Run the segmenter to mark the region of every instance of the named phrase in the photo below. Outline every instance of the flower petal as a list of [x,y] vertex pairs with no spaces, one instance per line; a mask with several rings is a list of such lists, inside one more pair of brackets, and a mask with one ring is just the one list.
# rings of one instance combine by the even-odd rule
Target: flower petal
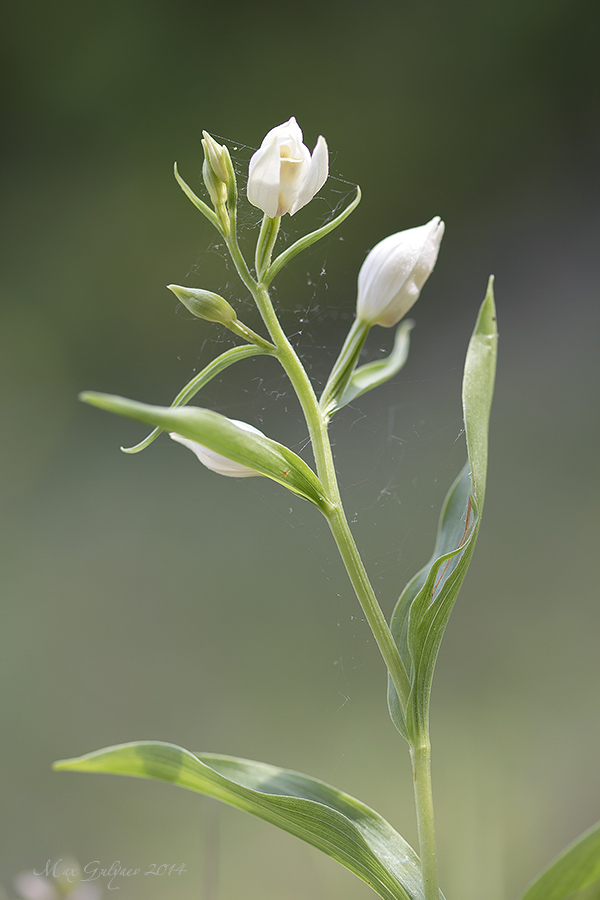
[[397,323],[406,313],[418,298],[420,291],[435,265],[445,224],[436,217],[425,225],[403,231],[385,238],[374,247],[368,255],[359,273],[358,282],[357,316],[365,322],[389,327]]
[[307,204],[315,195],[325,183],[329,174],[328,163],[328,148],[324,136],[319,136],[311,157],[309,168],[297,198],[290,211],[290,216]]
[[293,213],[307,204],[324,183],[328,174],[328,151],[324,138],[320,137],[312,155],[304,144],[302,132],[293,116],[287,122],[272,129],[265,137],[260,148],[253,156],[250,163],[247,192],[249,201],[271,218]]
[[[195,441],[183,437],[176,433],[169,433],[171,438],[190,449],[207,468],[219,474],[230,477],[246,477],[257,476],[259,473],[252,469],[239,463],[235,462]],[[258,428],[238,420],[229,420],[243,430],[262,435]]]
[[279,203],[280,165],[280,156],[278,139],[274,128],[265,138],[260,148],[252,157],[250,162],[247,192],[249,202],[260,209],[268,216],[272,218],[276,216]]

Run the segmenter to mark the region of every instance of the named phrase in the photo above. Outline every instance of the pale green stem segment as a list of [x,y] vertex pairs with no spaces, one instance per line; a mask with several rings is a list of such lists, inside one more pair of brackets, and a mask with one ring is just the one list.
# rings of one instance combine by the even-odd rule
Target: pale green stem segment
[[418,742],[410,748],[413,773],[415,804],[416,805],[419,849],[423,877],[425,900],[439,900],[435,830],[431,773],[431,747],[428,733],[419,736]]
[[255,262],[256,273],[258,282],[262,282],[265,273],[268,269],[271,262],[272,254],[279,230],[280,222],[280,217],[271,218],[265,215],[262,224],[256,247]]
[[355,319],[347,336],[341,351],[330,375],[320,400],[320,407],[329,418],[345,391],[351,379],[359,358],[361,350],[370,330],[370,325],[359,319]]
[[327,427],[327,419],[320,407],[311,382],[301,362],[281,326],[272,304],[267,287],[258,283],[253,291],[257,305],[277,350],[277,355],[293,386],[302,407],[309,431],[319,477],[324,486],[333,509],[327,518],[352,584],[400,698],[406,705],[410,688],[407,676],[397,648],[363,564],[349,527],[342,505]]
[[274,345],[264,339],[238,319],[236,319],[227,326],[231,331],[248,342],[255,345],[266,353],[273,353],[276,349]]
[[232,230],[232,234],[226,239],[229,252],[234,263],[239,276],[243,283],[254,298],[257,287],[257,283],[253,277],[243,255],[240,250],[237,238],[237,233]]
[[409,680],[386,620],[373,589],[351,532],[340,500],[333,511],[326,516],[342,559],[371,630],[376,640],[382,656],[403,705],[407,703],[410,690]]

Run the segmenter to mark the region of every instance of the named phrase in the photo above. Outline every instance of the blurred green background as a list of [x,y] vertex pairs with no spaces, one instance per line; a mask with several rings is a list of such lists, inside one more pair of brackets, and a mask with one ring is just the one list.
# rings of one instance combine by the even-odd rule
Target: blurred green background
[[[3,724],[0,881],[9,890],[14,875],[67,855],[136,867],[184,862],[188,873],[168,879],[139,876],[120,886],[122,900],[370,897],[369,889],[316,851],[264,824],[166,785],[51,773],[52,760],[130,739],[161,738],[189,747],[262,759],[327,779],[383,812],[412,843],[416,840],[407,752],[386,715],[384,670],[319,514],[263,479],[227,480],[203,470],[191,454],[164,438],[138,457],[120,455],[118,446],[141,438],[144,429],[77,404],[77,392],[88,387],[164,404],[229,341],[214,327],[192,319],[163,287],[171,281],[221,291],[257,323],[208,225],[181,194],[171,175],[174,159],[191,185],[199,185],[202,128],[228,143],[242,171],[267,130],[295,114],[311,148],[321,132],[330,143],[332,176],[319,199],[286,223],[287,239],[324,221],[360,182],[365,200],[342,229],[294,262],[278,281],[277,304],[316,381],[322,381],[351,321],[357,271],[369,247],[389,233],[441,215],[448,225],[437,268],[418,305],[411,358],[401,376],[340,414],[333,427],[342,486],[356,534],[388,615],[402,586],[430,554],[440,504],[464,457],[459,396],[463,355],[489,272],[495,272],[501,341],[486,517],[475,562],[450,624],[436,673],[433,708],[434,767],[442,883],[449,900],[511,899],[551,856],[597,819],[600,810],[598,676],[598,359],[600,10],[595,0],[511,0],[214,4],[176,0],[59,0],[49,3],[7,0],[1,41],[4,78],[3,202],[0,339],[2,541],[1,720]],[[244,362],[204,390],[202,404],[253,423],[299,451],[306,437],[297,406],[274,362]],[[367,347],[371,359],[390,346],[391,333],[376,328]],[[250,208],[241,217],[247,247],[258,215]]]

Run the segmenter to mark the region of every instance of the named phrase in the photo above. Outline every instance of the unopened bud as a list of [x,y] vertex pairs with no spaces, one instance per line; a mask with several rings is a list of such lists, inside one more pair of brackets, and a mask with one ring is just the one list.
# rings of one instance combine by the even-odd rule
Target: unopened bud
[[226,147],[218,143],[204,130],[202,143],[205,156],[202,171],[203,179],[208,190],[215,208],[222,206],[226,202],[230,177],[229,172],[229,153]]
[[435,264],[444,230],[444,224],[438,216],[425,225],[409,229],[385,238],[370,251],[360,270],[358,280],[357,318],[370,325],[393,326],[403,317],[417,300],[424,283],[431,273]]
[[304,144],[302,131],[293,116],[289,121],[270,130],[258,150],[253,155],[250,162],[247,192],[249,202],[260,209],[270,218],[279,217],[287,213],[292,215],[307,204],[326,182],[328,175],[328,149],[325,139],[320,135],[312,154]]
[[237,318],[235,311],[225,299],[214,293],[200,289],[193,289],[172,284],[167,286],[169,290],[173,292],[178,299],[194,316],[229,327]]
[[229,168],[228,166],[229,152],[226,146],[218,144],[207,131],[203,131],[203,138],[202,143],[206,157],[215,175],[223,182],[227,184],[229,180]]

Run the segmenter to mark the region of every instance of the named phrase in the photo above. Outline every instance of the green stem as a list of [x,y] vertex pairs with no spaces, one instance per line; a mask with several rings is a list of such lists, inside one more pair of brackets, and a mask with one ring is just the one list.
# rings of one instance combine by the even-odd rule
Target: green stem
[[230,217],[232,225],[232,229],[230,235],[226,237],[226,241],[229,252],[241,280],[247,289],[255,296],[255,292],[257,287],[257,283],[253,277],[239,246],[235,224],[236,212],[230,208]]
[[417,815],[417,820],[420,856],[423,876],[425,900],[439,900],[434,817],[431,774],[431,748],[428,734],[419,736],[418,741],[410,747],[414,784],[414,792]]
[[405,709],[410,690],[409,681],[388,625],[374,592],[350,529],[349,525],[340,501],[331,514],[327,516],[330,527],[345,566],[368,623],[371,629],[403,707]]
[[[268,269],[268,259],[276,238],[279,222],[263,222],[261,233],[262,253],[257,253],[258,281],[253,278],[239,246],[233,217],[231,234],[226,238],[230,253],[241,279],[252,294],[275,348],[272,354],[278,358],[292,384],[302,408],[310,436],[318,474],[331,504],[331,510],[325,514],[348,575],[380,651],[403,708],[407,709],[411,686],[406,670],[359,553],[342,504],[327,427],[329,416],[325,408],[336,394],[335,388],[343,383],[347,362],[355,365],[367,330],[355,324],[340,356],[350,357],[343,365],[338,359],[339,369],[328,386],[324,403],[320,406],[311,382],[301,361],[280,324],[269,295],[268,284],[292,254],[283,253]],[[413,773],[418,832],[425,900],[439,900],[431,776],[431,749],[428,733],[420,735],[419,740],[410,746]],[[295,245],[289,249],[298,252],[302,248]]]
[[402,703],[406,706],[410,687],[404,667],[389,628],[369,579],[353,537],[342,504],[327,428],[327,416],[320,407],[311,382],[301,362],[281,326],[272,304],[268,289],[260,283],[253,292],[257,305],[277,350],[277,355],[293,386],[302,407],[309,431],[318,473],[332,505],[332,510],[327,517],[334,538],[356,594]]
[[255,270],[258,281],[261,282],[271,262],[272,253],[274,248],[278,233],[281,219],[280,217],[270,218],[265,215],[262,224],[256,247],[255,260]]

